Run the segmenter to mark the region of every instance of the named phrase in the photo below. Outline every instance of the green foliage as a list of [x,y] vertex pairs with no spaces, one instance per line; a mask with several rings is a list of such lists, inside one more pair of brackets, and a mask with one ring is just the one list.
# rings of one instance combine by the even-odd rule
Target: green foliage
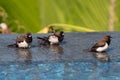
[[[68,31],[68,27],[70,31],[89,31],[87,30],[80,29],[81,27],[84,28],[93,30],[98,31],[108,31],[109,13],[110,0],[0,0],[0,7],[2,7],[7,14],[8,15],[6,20],[3,22],[5,22],[9,25],[10,29],[14,32],[20,33],[28,31],[35,33],[41,30],[46,26],[52,24],[62,24],[73,25],[71,26],[60,26],[55,28],[59,29],[61,28],[64,29],[66,31]],[[119,30],[120,20],[119,11],[120,1],[118,0],[117,0],[116,7],[116,19],[115,24],[116,30]],[[80,26],[79,30],[78,28],[77,28],[74,26]],[[1,11],[0,13],[1,15]],[[2,20],[1,21],[2,23]]]
[[39,8],[37,1],[31,0],[0,0],[0,5],[4,8],[8,15],[8,19],[7,17],[6,23],[8,23],[9,27],[15,32],[21,33],[26,31],[35,32],[39,30],[40,28],[41,30],[40,26],[40,22],[39,11],[38,7]]
[[1,7],[0,8],[0,22],[5,21],[8,16],[4,9]]

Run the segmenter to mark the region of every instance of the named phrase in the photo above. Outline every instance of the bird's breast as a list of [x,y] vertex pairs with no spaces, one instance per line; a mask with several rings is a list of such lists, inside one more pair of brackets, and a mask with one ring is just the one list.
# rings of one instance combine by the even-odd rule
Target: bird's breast
[[108,48],[108,44],[106,42],[105,45],[101,47],[99,47],[95,50],[98,52],[102,52],[104,51]]
[[17,46],[21,48],[25,48],[29,47],[29,45],[25,40],[23,42],[17,43],[19,45]]
[[52,44],[57,43],[59,42],[58,37],[54,36],[50,36],[49,38],[49,42]]

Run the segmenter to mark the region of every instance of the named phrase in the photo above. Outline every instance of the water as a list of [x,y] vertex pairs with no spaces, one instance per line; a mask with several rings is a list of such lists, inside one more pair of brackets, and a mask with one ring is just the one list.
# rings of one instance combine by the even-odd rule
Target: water
[[[15,39],[17,35],[0,35],[1,40],[0,41],[0,80],[120,80],[120,49],[118,42],[120,42],[119,36],[120,34],[119,32],[107,33],[108,32],[104,33],[66,33],[65,36],[65,40],[58,46],[42,46],[38,44],[40,42],[35,38],[38,36],[43,36],[46,34],[38,35],[40,34],[35,34],[33,35],[34,41],[33,39],[32,47],[29,49],[24,49],[10,48],[6,47],[7,45],[15,42]],[[94,53],[84,52],[84,49],[90,48],[94,43],[104,36],[105,35],[110,35],[113,37],[109,49],[104,53]]]
[[0,80],[120,80],[120,62],[109,62],[103,63],[99,62],[93,63],[95,62],[84,62],[74,61],[72,62],[55,62],[41,63],[37,62],[39,63],[28,64],[22,63],[9,63],[5,65],[0,65]]

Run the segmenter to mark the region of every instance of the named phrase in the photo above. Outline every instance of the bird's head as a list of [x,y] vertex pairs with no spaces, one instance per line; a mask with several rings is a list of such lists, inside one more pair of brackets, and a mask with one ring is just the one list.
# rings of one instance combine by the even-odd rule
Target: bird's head
[[109,38],[113,38],[109,35],[105,36],[105,37]]
[[109,35],[107,35],[103,37],[102,40],[103,41],[110,41],[111,38],[113,38]]
[[60,31],[56,32],[53,34],[59,37],[63,37],[64,36],[64,32],[63,31]]
[[28,33],[25,33],[25,36],[28,42],[32,42],[32,36],[30,32],[26,32]]

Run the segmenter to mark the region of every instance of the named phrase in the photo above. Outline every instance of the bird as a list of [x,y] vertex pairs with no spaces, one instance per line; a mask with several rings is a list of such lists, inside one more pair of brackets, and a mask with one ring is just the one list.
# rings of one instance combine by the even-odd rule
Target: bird
[[8,46],[8,47],[12,47],[23,48],[29,48],[32,42],[32,36],[30,32],[28,32],[23,35],[18,36],[16,39],[16,43],[9,45]]
[[112,37],[109,35],[107,35],[105,36],[93,46],[91,47],[90,52],[105,52],[105,50],[107,50],[110,44],[111,40]]
[[37,39],[41,39],[44,43],[45,44],[52,44],[50,45],[55,44],[59,44],[59,40],[57,36],[53,35],[49,35],[48,37],[42,37],[44,38],[40,37],[37,37]]
[[58,31],[56,32],[51,26],[52,32],[54,34],[47,36],[49,37],[42,37],[44,38],[40,37],[37,37],[37,39],[42,39],[40,40],[44,41],[44,44],[58,44],[63,41],[64,37],[64,32],[62,31]]
[[1,22],[0,27],[2,30],[2,34],[12,34],[12,33],[9,29],[6,23],[2,23]]
[[64,38],[64,32],[62,31],[55,31],[57,30],[53,29],[53,26],[51,26],[50,29],[51,29],[53,34],[58,37],[59,41],[62,42]]

